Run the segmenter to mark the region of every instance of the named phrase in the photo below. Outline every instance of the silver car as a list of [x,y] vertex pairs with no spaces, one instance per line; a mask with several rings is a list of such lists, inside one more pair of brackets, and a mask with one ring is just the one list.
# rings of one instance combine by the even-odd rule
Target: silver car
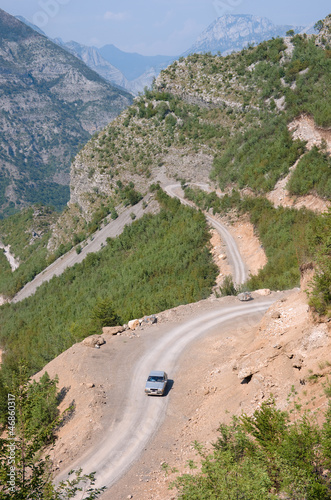
[[157,395],[162,396],[164,393],[166,388],[168,377],[166,372],[162,371],[151,371],[145,385],[145,393],[148,395]]

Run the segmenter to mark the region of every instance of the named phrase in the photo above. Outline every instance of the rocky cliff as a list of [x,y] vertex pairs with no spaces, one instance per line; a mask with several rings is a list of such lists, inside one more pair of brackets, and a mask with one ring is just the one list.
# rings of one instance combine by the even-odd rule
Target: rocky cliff
[[64,205],[68,199],[69,167],[71,158],[93,133],[101,129],[118,115],[132,100],[130,95],[112,86],[75,57],[15,18],[0,9],[0,100],[1,110],[0,121],[2,133],[0,141],[0,213],[7,213],[30,203],[49,203],[59,207]]
[[89,47],[73,41],[69,42],[64,42],[60,39],[54,40],[61,46],[84,61],[86,65],[110,82],[123,88],[134,95],[138,95],[141,92],[143,92],[145,87],[151,87],[153,81],[163,68],[164,68],[176,58],[165,56],[145,56],[135,53],[127,53],[120,50],[112,45],[108,45],[99,49],[95,47]]

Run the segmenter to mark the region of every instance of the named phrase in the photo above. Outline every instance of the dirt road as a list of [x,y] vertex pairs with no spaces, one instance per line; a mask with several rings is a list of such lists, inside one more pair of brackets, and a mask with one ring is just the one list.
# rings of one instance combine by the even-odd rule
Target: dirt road
[[[246,281],[248,274],[244,263],[234,239],[224,225],[223,225],[212,215],[205,213],[206,219],[219,233],[226,246],[226,252],[228,260],[233,270],[233,282],[238,285],[242,284]],[[165,190],[169,196],[176,197],[184,204],[191,206],[194,206],[194,204],[185,199],[180,184],[173,184],[165,187]],[[200,184],[194,183],[194,185],[200,187],[201,189],[208,190],[209,186],[206,184]]]
[[12,300],[15,303],[20,301],[34,294],[37,288],[43,283],[50,280],[54,276],[58,276],[62,274],[66,268],[71,267],[78,263],[82,262],[89,252],[90,253],[99,251],[106,242],[108,237],[113,238],[119,235],[123,230],[125,226],[132,223],[131,213],[134,213],[137,219],[142,217],[146,213],[148,213],[148,208],[144,210],[143,207],[143,200],[138,203],[138,204],[123,211],[116,220],[112,221],[93,235],[93,237],[88,240],[79,255],[74,248],[53,263],[20,290]]
[[[273,302],[280,298],[280,294],[274,294],[267,298],[260,298],[248,303],[239,303],[234,300],[232,304],[216,302],[212,310],[198,315],[151,337],[142,352],[137,352],[137,360],[130,360],[130,365],[126,367],[126,376],[120,381],[116,379],[116,386],[113,391],[120,392],[125,396],[121,410],[117,415],[117,418],[107,422],[108,427],[104,429],[102,440],[95,443],[86,454],[69,467],[74,468],[82,467],[85,472],[96,471],[97,486],[105,486],[109,487],[115,484],[138,458],[163,421],[171,391],[164,398],[149,397],[144,394],[144,386],[147,375],[151,369],[162,369],[168,372],[170,379],[175,379],[179,357],[191,342],[204,335],[217,326],[225,325],[254,314],[263,314]],[[171,389],[171,381],[168,388]]]

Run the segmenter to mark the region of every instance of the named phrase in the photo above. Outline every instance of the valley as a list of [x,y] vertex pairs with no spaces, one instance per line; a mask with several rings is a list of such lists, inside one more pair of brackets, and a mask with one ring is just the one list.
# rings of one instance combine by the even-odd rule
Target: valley
[[[96,473],[96,488],[107,486],[103,500],[160,500],[208,498],[215,487],[217,500],[223,491],[252,500],[284,498],[299,500],[309,491],[310,499],[330,497],[329,440],[330,414],[330,353],[331,115],[331,15],[316,24],[319,35],[298,34],[289,29],[285,38],[273,38],[224,56],[205,51],[203,42],[200,50],[178,59],[161,72],[152,87],[133,99],[123,91],[114,88],[75,57],[0,10],[0,21],[22,41],[17,45],[35,47],[33,58],[47,53],[60,58],[62,75],[57,80],[54,67],[46,65],[41,78],[34,60],[32,74],[23,77],[37,80],[70,109],[82,98],[82,116],[74,115],[86,135],[70,164],[70,194],[62,211],[13,198],[18,180],[30,187],[48,183],[50,170],[38,169],[38,183],[17,171],[23,150],[5,148],[3,200],[4,219],[0,221],[0,239],[5,252],[0,252],[0,327],[1,365],[0,376],[1,474],[5,475],[6,405],[8,391],[15,395],[18,407],[17,481],[38,499],[33,480],[53,499],[60,482],[72,468]],[[150,369],[167,370],[170,380],[165,398],[147,397],[142,389]],[[54,143],[59,155],[52,180],[69,190],[68,153]],[[10,42],[4,37],[4,53],[16,79],[21,78],[8,58]],[[56,486],[43,483],[47,469],[52,469]],[[214,25],[213,37],[218,38],[221,21]],[[32,462],[24,463],[27,449]],[[18,130],[5,125],[8,133]]]

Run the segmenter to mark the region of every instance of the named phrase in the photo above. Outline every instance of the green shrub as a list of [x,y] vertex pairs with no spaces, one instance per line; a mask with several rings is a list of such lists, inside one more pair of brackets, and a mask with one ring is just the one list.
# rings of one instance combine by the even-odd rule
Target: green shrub
[[233,282],[233,279],[231,275],[227,275],[229,276],[225,276],[225,277],[222,284],[219,289],[222,296],[234,296],[238,295],[238,291],[235,286]]
[[323,198],[331,199],[331,157],[324,151],[319,150],[315,145],[300,161],[291,176],[287,186],[290,194],[299,195],[305,195],[311,193],[315,194]]
[[331,208],[328,212],[324,213],[318,220],[311,234],[311,243],[316,252],[316,267],[315,274],[312,281],[313,288],[309,295],[310,295],[310,305],[320,314],[331,317]]
[[[195,448],[201,461],[201,468],[196,473],[185,474],[177,478],[173,485],[179,490],[179,500],[235,500],[241,498],[248,500],[275,500],[279,498],[286,498],[290,500],[326,500],[331,498],[330,483],[330,448],[331,408],[330,403],[325,415],[325,422],[322,426],[317,425],[312,415],[305,413],[296,422],[291,423],[287,412],[277,409],[274,400],[269,399],[250,416],[244,414],[240,418],[234,417],[230,425],[221,424],[219,431],[220,435],[211,453],[207,453],[201,445],[195,442]],[[195,464],[191,462],[191,468],[198,468]]]
[[227,142],[225,149],[222,153],[215,155],[211,176],[213,180],[217,180],[223,189],[229,184],[236,183],[239,188],[250,187],[257,193],[264,193],[273,189],[279,178],[286,175],[289,171],[289,167],[293,165],[302,152],[303,144],[299,141],[293,142],[284,117],[273,117],[265,114],[261,125],[250,127],[244,134],[240,132]]

